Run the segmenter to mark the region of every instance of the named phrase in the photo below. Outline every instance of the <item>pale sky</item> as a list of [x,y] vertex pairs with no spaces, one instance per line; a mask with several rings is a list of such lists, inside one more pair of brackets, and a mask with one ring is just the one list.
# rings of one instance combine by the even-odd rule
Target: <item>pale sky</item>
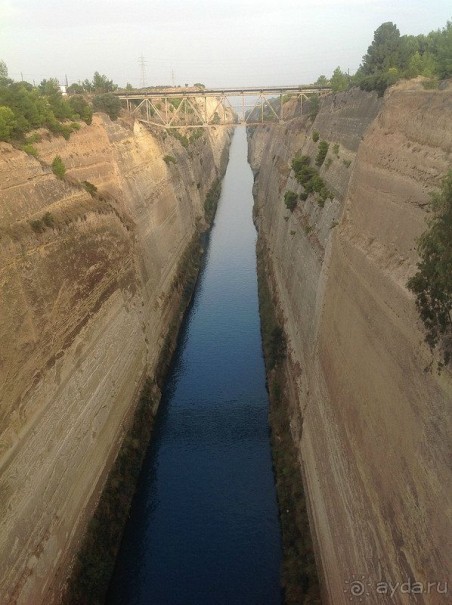
[[141,81],[141,72],[138,60],[142,54],[146,61],[146,85],[171,84],[173,75],[176,84],[202,82],[209,86],[225,86],[305,84],[312,82],[321,74],[329,76],[338,65],[344,70],[355,71],[372,40],[375,29],[386,20],[396,23],[402,35],[426,33],[445,26],[452,17],[451,0],[134,0],[0,0],[0,58],[6,62],[11,77],[17,80],[21,78],[38,83],[44,78],[56,77],[63,83],[66,73],[70,83],[92,77],[95,70],[104,73],[122,86],[128,81],[137,87]]

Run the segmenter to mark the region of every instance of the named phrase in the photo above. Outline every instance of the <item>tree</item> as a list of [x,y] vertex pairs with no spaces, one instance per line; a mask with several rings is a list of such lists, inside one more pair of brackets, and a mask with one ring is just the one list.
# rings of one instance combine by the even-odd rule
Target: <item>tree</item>
[[39,90],[42,95],[51,96],[61,96],[61,92],[57,78],[51,78],[47,80],[47,79],[42,80],[38,87]]
[[93,106],[94,110],[107,113],[112,120],[116,120],[119,115],[121,108],[121,104],[120,99],[111,93],[106,93],[99,95],[95,96],[93,100]]
[[86,91],[84,91],[84,87],[80,84],[76,83],[72,83],[67,89],[68,94],[82,94]]
[[39,94],[38,90],[27,83],[21,82],[14,82],[4,87],[0,87],[0,104],[8,107],[13,111],[16,121],[16,125],[12,134],[14,136],[19,136],[31,129],[40,127],[46,125],[50,118],[52,113],[46,98]]
[[433,194],[430,206],[433,215],[428,222],[428,228],[416,243],[421,261],[417,264],[418,272],[408,280],[408,288],[416,295],[416,305],[426,330],[426,341],[432,349],[442,340],[444,345],[444,360],[446,364],[452,359],[452,169],[443,180],[441,188],[437,193]]
[[431,78],[435,75],[437,65],[433,57],[429,52],[425,52],[424,54],[420,54],[417,50],[410,58],[406,72],[407,77],[411,78],[420,75]]
[[397,67],[399,63],[400,45],[400,33],[396,25],[391,22],[384,22],[374,33],[374,39],[366,54],[363,59],[360,69],[363,75],[374,75],[380,72],[385,72],[392,67]]
[[334,71],[332,76],[330,82],[331,87],[334,92],[338,92],[347,90],[349,86],[350,81],[350,77],[346,73],[342,72],[339,65]]
[[437,47],[438,74],[440,78],[448,78],[452,77],[452,21],[448,21],[446,28],[444,28],[438,36]]
[[60,88],[58,80],[54,78],[50,78],[49,80],[45,79],[40,83],[38,89],[42,96],[46,97],[48,102],[55,117],[56,118],[62,120],[69,119],[73,117],[71,108],[67,101],[63,97]]
[[16,122],[15,118],[14,113],[9,107],[4,106],[0,106],[0,140],[9,141],[13,132],[16,127]]
[[75,117],[80,116],[78,117],[87,123],[87,124],[91,124],[93,111],[90,105],[83,96],[79,95],[75,95],[70,97],[68,102],[75,116]]
[[8,78],[8,70],[6,64],[3,60],[0,60],[0,84],[7,80]]
[[85,79],[82,84],[82,87],[84,91],[89,93],[94,91],[93,85],[90,80],[86,79]]
[[98,93],[106,93],[111,92],[117,89],[117,85],[114,84],[113,81],[108,79],[106,75],[102,75],[96,71],[93,76],[92,87],[93,92]]
[[326,77],[325,75],[320,75],[314,84],[314,85],[319,86],[327,86],[329,85],[329,81]]

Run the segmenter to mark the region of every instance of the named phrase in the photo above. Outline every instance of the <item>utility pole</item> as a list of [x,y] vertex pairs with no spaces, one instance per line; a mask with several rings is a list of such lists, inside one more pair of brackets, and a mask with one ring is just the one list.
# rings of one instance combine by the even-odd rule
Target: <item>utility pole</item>
[[147,62],[144,57],[142,53],[138,60],[140,66],[141,74],[141,87],[144,88],[146,87],[146,66]]
[[175,82],[174,69],[171,70],[172,78],[172,85],[174,89],[175,86]]

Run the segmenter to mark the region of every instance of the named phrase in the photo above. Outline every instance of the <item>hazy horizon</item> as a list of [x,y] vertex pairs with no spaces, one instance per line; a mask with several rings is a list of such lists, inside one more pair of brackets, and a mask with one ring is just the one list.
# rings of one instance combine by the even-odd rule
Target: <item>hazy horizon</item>
[[69,83],[91,78],[95,70],[105,74],[121,86],[129,82],[136,87],[141,84],[140,54],[146,59],[146,85],[201,82],[209,86],[280,85],[312,82],[321,74],[329,76],[338,65],[345,71],[355,72],[372,40],[375,29],[387,20],[396,23],[402,35],[427,33],[432,30],[442,28],[451,17],[450,1],[436,0],[429,5],[419,0],[408,2],[381,0],[306,0],[302,6],[299,0],[280,0],[278,6],[271,0],[230,0],[226,3],[215,0],[180,1],[174,0],[147,2],[140,0],[130,3],[108,0],[69,2],[65,0],[46,0],[45,6],[36,0],[0,0],[0,58],[7,62],[10,78],[38,83],[44,78],[57,77],[62,83],[67,75]]

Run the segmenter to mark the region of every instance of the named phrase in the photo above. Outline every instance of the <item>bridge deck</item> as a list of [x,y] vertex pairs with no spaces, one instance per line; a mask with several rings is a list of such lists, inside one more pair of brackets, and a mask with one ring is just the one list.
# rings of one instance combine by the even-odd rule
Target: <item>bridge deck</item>
[[119,90],[113,93],[123,99],[131,99],[159,98],[166,97],[170,98],[191,96],[192,97],[217,96],[239,96],[243,95],[254,96],[262,94],[267,95],[271,94],[280,95],[280,94],[323,93],[330,92],[331,88],[322,86],[308,85],[291,85],[287,86],[244,87],[195,89],[191,88],[165,88],[133,91]]

